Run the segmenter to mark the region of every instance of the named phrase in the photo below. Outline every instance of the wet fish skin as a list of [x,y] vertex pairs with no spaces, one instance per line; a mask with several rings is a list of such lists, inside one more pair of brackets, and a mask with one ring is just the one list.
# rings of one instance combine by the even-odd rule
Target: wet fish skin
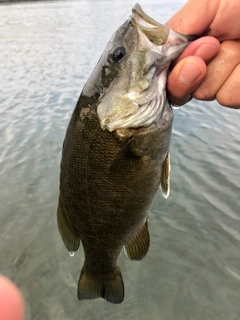
[[[167,69],[171,61],[181,53],[187,44],[187,39],[180,35],[178,41],[168,44],[169,30],[148,17],[138,6],[134,6],[133,15],[122,25],[111,39],[97,65],[82,91],[69,124],[63,146],[60,180],[60,191],[57,215],[59,232],[68,251],[73,252],[77,251],[81,241],[84,249],[85,259],[78,285],[78,296],[80,300],[102,297],[111,303],[121,303],[124,298],[124,286],[120,269],[116,263],[123,246],[128,257],[134,260],[140,260],[146,255],[150,242],[147,223],[149,209],[160,185],[165,196],[169,193],[169,149],[173,116],[172,110],[166,100],[165,86]],[[146,114],[162,105],[156,119],[152,118],[144,122],[139,105],[136,101],[146,101],[146,95],[154,92],[163,86],[163,90],[158,92],[162,100],[156,95],[155,100],[145,102]],[[141,33],[155,46],[168,45],[169,51],[165,50],[166,57],[150,50],[139,38]],[[137,19],[142,20],[146,21],[146,26],[139,26]],[[153,32],[148,28],[148,24],[155,25]],[[126,127],[124,123],[127,117],[130,125]],[[163,39],[159,41],[157,27]]]

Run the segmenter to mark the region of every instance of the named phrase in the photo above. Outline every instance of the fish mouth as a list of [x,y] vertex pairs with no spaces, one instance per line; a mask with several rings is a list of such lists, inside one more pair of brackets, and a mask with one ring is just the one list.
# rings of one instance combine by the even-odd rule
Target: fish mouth
[[[160,24],[149,16],[142,10],[141,6],[137,3],[136,3],[134,7],[132,9],[132,22],[135,27],[143,34],[146,36],[146,37],[152,44],[157,45],[162,45],[166,43],[167,42],[170,30],[168,26]],[[140,40],[146,40],[144,38]],[[141,33],[140,36],[141,38]]]
[[136,50],[145,53],[145,58],[146,64],[142,67],[148,71],[139,73],[139,77],[134,79],[130,84],[127,90],[109,90],[108,94],[102,99],[97,108],[97,112],[102,129],[112,131],[123,128],[132,128],[147,127],[159,121],[162,115],[167,102],[166,93],[166,83],[168,68],[171,62],[180,55],[187,45],[189,43],[187,37],[172,30],[168,27],[159,23],[144,13],[144,12],[138,3],[132,8],[132,15],[129,21],[134,26],[137,31],[138,37],[138,45]]

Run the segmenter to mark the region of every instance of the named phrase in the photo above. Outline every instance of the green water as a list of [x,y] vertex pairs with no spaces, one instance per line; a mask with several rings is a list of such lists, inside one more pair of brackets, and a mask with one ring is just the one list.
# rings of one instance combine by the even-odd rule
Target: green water
[[[93,301],[78,301],[76,294],[77,281],[84,258],[82,248],[71,259],[62,242],[56,226],[56,209],[58,198],[59,165],[63,138],[70,117],[81,90],[111,35],[129,16],[134,2],[128,1],[98,1],[39,2],[0,6],[0,146],[0,272],[12,279],[22,290],[26,303],[26,320],[100,319],[179,320],[240,320],[240,189],[240,111],[221,107],[216,102],[208,103],[193,101],[175,112],[171,151],[171,194],[166,201],[159,192],[151,210],[149,225],[151,237],[151,248],[145,259],[140,262],[130,262],[122,252],[119,261],[125,284],[125,301],[120,305],[112,305],[100,299]],[[148,14],[163,22],[174,13],[181,3],[170,3],[144,0],[140,3]]]

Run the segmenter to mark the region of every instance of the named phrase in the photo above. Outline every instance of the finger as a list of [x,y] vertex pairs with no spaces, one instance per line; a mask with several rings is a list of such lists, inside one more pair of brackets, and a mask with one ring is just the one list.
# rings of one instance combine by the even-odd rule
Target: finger
[[23,318],[24,309],[23,304],[23,300],[20,292],[16,286],[8,279],[2,276],[0,276],[0,320],[22,320]]
[[206,72],[206,66],[203,60],[196,56],[191,56],[186,58],[185,58],[178,63],[169,75],[167,82],[168,94],[168,98],[171,103],[175,104],[180,106],[186,103],[189,99],[191,94],[197,87],[204,77]]
[[222,42],[222,41],[227,40],[235,40],[240,38],[240,22],[239,15],[240,5],[239,1],[220,1],[217,11],[213,20],[210,25],[208,30],[205,30],[207,34],[215,37]]
[[[236,41],[225,41],[221,44],[221,48],[219,53],[208,65],[207,71],[206,75],[201,83],[198,87],[193,93],[193,97],[200,100],[214,100],[218,92],[230,76],[233,71],[240,62],[240,54],[239,56],[240,48],[240,42]],[[224,86],[221,90],[220,96],[224,96],[223,95]],[[230,80],[228,80],[228,89],[230,86]],[[237,91],[239,93],[239,86]],[[234,79],[236,78],[234,74]],[[236,82],[234,86],[235,88]]]
[[189,44],[182,54],[180,56],[174,63],[174,65],[181,60],[186,57],[191,56],[197,56],[201,58],[206,64],[210,62],[218,53],[220,50],[220,44],[218,40],[216,38],[208,36],[206,36],[198,39]]
[[[189,100],[189,96],[197,87],[202,80],[205,75],[206,71],[205,63],[207,63],[213,59],[216,56],[220,49],[220,43],[214,37],[206,37],[200,38],[193,42],[187,47],[179,58],[174,62],[175,66],[170,73],[168,79],[167,83],[168,93],[168,98],[170,102],[179,106],[184,104]],[[189,56],[195,56],[193,57],[187,57]]]
[[239,109],[240,107],[240,96],[239,92],[240,86],[240,76],[239,78],[240,72],[240,62],[234,69],[233,71],[226,81],[217,93],[216,98],[220,104],[227,107]]
[[208,0],[203,0],[199,1],[193,0],[188,0],[184,6],[172,17],[170,19],[167,23],[170,28],[176,31],[180,32],[184,34],[203,35],[210,35],[215,37],[221,41],[240,38],[240,30],[239,7],[239,1],[226,1],[216,0],[212,1]]
[[200,35],[204,33],[209,27],[215,16],[219,6],[220,0],[211,1],[207,0],[196,1],[194,0],[189,0],[167,23],[170,28],[181,33],[186,34]]

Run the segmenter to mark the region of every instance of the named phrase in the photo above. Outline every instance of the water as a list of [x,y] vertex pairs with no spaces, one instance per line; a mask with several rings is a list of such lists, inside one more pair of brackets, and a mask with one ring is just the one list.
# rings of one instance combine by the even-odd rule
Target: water
[[[76,289],[83,258],[82,247],[71,259],[58,233],[56,222],[56,209],[58,198],[59,165],[62,143],[69,119],[80,92],[112,33],[130,14],[134,2],[126,1],[99,0],[95,1],[26,3],[0,6],[0,113],[1,117],[0,130],[0,184],[0,271],[14,281],[22,290],[26,303],[26,320],[120,319],[203,320],[240,320],[240,314],[240,196],[240,137],[239,132],[240,112],[221,107],[216,102],[208,103],[193,101],[186,106],[176,110],[171,148],[171,194],[166,201],[159,192],[151,211],[149,225],[151,236],[151,249],[142,262],[130,262],[122,252],[119,261],[126,287],[124,303],[117,306],[101,300],[79,302],[76,296]],[[144,1],[140,2],[148,14],[163,22],[175,12],[181,3],[164,4],[159,1]]]

